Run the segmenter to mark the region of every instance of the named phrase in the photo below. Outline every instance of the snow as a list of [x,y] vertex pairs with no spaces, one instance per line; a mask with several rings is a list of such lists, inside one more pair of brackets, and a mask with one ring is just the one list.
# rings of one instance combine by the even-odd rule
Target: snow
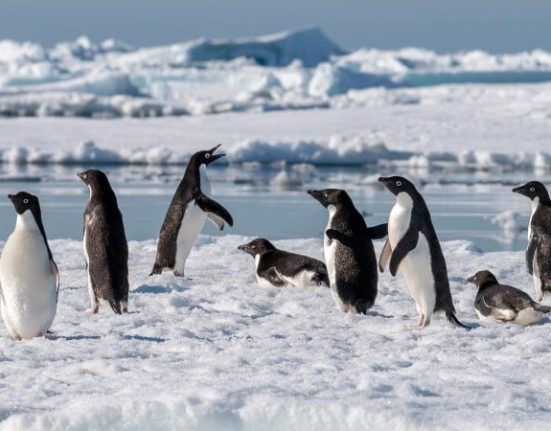
[[[48,48],[33,43],[8,40],[0,40],[0,116],[25,116],[132,117],[202,115],[230,112],[338,108],[354,106],[428,103],[425,90],[433,86],[454,87],[443,91],[442,97],[461,97],[470,99],[482,97],[486,91],[462,90],[465,84],[523,84],[551,82],[551,53],[541,50],[497,55],[479,51],[440,54],[420,48],[407,48],[391,51],[364,48],[348,53],[331,41],[320,29],[312,28],[252,38],[232,40],[200,39],[157,47],[133,47],[123,42],[112,40],[96,43],[85,37]],[[548,91],[540,96],[550,100]]]
[[[464,241],[443,242],[458,317],[474,327],[470,332],[451,327],[443,316],[436,316],[429,327],[422,331],[408,329],[416,320],[415,307],[401,279],[391,278],[387,272],[381,276],[376,304],[368,316],[346,315],[337,310],[327,288],[259,288],[255,282],[253,261],[235,247],[251,238],[229,235],[220,237],[201,236],[188,261],[188,279],[175,279],[169,274],[147,277],[155,252],[155,241],[130,242],[130,313],[118,318],[104,306],[96,316],[86,316],[87,298],[84,263],[80,241],[54,240],[50,244],[61,271],[62,289],[53,332],[48,338],[17,343],[7,338],[5,328],[0,327],[0,429],[169,429],[296,430],[413,429],[528,429],[549,423],[550,379],[546,371],[549,360],[548,317],[542,324],[526,328],[477,322],[473,306],[475,288],[465,280],[479,269],[489,269],[502,281],[532,293],[532,281],[524,269],[523,252],[480,253],[472,244]],[[322,238],[275,241],[278,247],[323,258]]]
[[[371,166],[448,171],[466,171],[477,170],[494,172],[517,170],[547,171],[551,166],[548,134],[551,118],[551,84],[525,84],[521,85],[480,85],[448,86],[403,90],[415,92],[421,101],[417,103],[395,104],[375,103],[379,90],[363,90],[362,101],[373,97],[368,105],[328,109],[270,112],[231,112],[217,115],[152,118],[147,120],[131,119],[27,118],[1,119],[0,159],[5,164],[83,164],[99,161],[116,164],[155,165],[185,164],[194,151],[221,143],[228,156],[219,163],[264,163],[284,162],[290,164]],[[133,107],[122,100],[125,109],[132,111]],[[267,80],[256,89],[269,85]],[[356,92],[355,98],[360,101],[360,92]],[[145,105],[136,105],[137,112]]]

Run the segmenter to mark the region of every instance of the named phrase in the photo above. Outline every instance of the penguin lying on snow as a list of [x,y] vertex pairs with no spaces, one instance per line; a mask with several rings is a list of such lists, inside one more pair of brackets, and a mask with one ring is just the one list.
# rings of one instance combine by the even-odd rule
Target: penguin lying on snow
[[338,189],[326,189],[324,190],[309,190],[307,193],[320,202],[329,211],[329,219],[325,233],[324,244],[325,259],[329,276],[331,292],[336,303],[343,312],[358,313],[366,314],[367,310],[374,304],[377,293],[378,274],[377,269],[377,263],[372,240],[386,236],[387,232],[387,224],[367,228],[364,218],[358,211],[346,191]]
[[37,197],[25,192],[20,192],[15,195],[8,195],[14,206],[17,213],[16,227],[6,242],[0,258],[0,311],[6,327],[11,337],[17,340],[26,339],[45,335],[53,322],[56,312],[60,282],[58,269],[49,247],[41,217],[40,205]]
[[429,211],[423,198],[410,181],[400,176],[378,178],[396,198],[396,202],[389,215],[388,230],[388,239],[382,251],[379,266],[382,272],[388,263],[393,277],[399,269],[414,300],[420,317],[418,328],[422,329],[429,324],[433,312],[444,311],[448,320],[454,325],[466,328],[456,317],[449,284],[446,264],[438,238],[433,227]]
[[541,305],[536,302],[527,294],[521,290],[510,286],[499,284],[495,276],[489,271],[480,271],[468,279],[468,281],[478,286],[478,290],[475,301],[475,309],[480,320],[487,321],[492,321],[500,323],[513,322],[522,325],[529,325],[538,322],[542,317],[543,313],[547,313],[551,311],[551,307]]
[[526,251],[526,263],[529,274],[533,276],[537,301],[541,301],[546,293],[551,292],[551,201],[548,193],[544,185],[537,181],[533,181],[521,186],[513,189],[512,191],[523,195],[532,200],[532,211],[528,229],[528,245]]
[[207,218],[213,222],[221,231],[224,227],[224,222],[233,227],[233,220],[229,212],[219,204],[207,196],[210,192],[210,187],[206,171],[207,166],[226,154],[213,154],[221,146],[219,145],[207,151],[199,151],[192,156],[188,164],[183,178],[178,186],[165,217],[160,233],[155,263],[150,275],[159,274],[165,269],[173,270],[176,276],[184,276],[185,263],[191,251],[193,244],[197,238]]
[[273,244],[266,239],[262,238],[258,238],[248,243],[238,246],[238,249],[250,254],[255,260],[257,281],[260,287],[268,286],[285,287],[289,286],[298,287],[310,287],[323,285],[329,287],[329,281],[327,271],[325,264],[316,259],[301,255],[292,253],[277,249]]
[[91,305],[88,311],[91,315],[97,313],[99,308],[99,299],[106,300],[117,315],[127,311],[129,286],[128,279],[128,250],[122,216],[115,195],[105,174],[98,170],[89,170],[78,174],[79,178],[90,187],[90,198],[84,213],[84,229],[83,245],[88,275],[88,291]]

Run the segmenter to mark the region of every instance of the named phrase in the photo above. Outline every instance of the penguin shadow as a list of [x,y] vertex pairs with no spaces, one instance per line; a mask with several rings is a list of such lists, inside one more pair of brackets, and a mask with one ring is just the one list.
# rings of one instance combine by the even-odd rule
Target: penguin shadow
[[374,317],[381,317],[386,319],[390,319],[395,317],[392,315],[387,315],[383,313],[373,310],[368,310],[366,314],[367,316]]
[[142,284],[136,288],[131,291],[132,293],[145,294],[166,294],[171,293],[174,291],[178,292],[182,292],[190,289],[190,287],[188,286],[177,285],[173,286],[167,286],[151,284]]
[[57,340],[71,341],[88,340],[94,340],[101,339],[101,335],[74,335],[70,336],[58,335],[51,333],[47,333],[45,336],[46,339],[54,341]]
[[138,335],[126,335],[122,337],[125,340],[131,340],[142,341],[159,343],[163,343],[167,340],[166,339],[161,337],[153,337]]

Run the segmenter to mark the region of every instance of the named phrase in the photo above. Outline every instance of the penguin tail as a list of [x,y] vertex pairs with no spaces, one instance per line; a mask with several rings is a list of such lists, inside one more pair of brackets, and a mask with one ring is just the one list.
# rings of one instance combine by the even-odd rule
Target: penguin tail
[[160,265],[156,264],[155,264],[152,269],[152,270],[149,275],[150,276],[160,274],[162,273],[162,267]]
[[121,305],[119,301],[111,300],[109,300],[109,303],[111,307],[115,314],[119,314],[120,315],[122,314]]
[[539,312],[546,313],[551,312],[551,307],[535,303],[533,307],[536,311],[541,311]]
[[458,320],[455,314],[452,310],[448,310],[450,311],[446,311],[446,317],[451,324],[456,327],[460,327],[469,330],[472,328],[464,324]]

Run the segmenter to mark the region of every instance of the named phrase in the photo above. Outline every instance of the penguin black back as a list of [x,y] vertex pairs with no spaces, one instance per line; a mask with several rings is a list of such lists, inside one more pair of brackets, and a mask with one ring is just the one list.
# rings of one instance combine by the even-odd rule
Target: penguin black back
[[96,298],[96,304],[91,297],[92,305],[91,309],[92,313],[97,312],[97,299],[99,298],[107,300],[116,314],[126,311],[129,287],[128,278],[128,249],[122,215],[119,209],[116,196],[105,174],[98,170],[89,170],[78,174],[82,181],[90,187],[90,198],[84,213],[84,233],[89,277],[92,289]]
[[337,294],[340,301],[339,305],[344,312],[350,310],[365,314],[374,303],[377,295],[377,287],[378,279],[376,258],[372,240],[386,236],[387,224],[371,228],[368,228],[363,217],[355,207],[350,197],[346,191],[339,189],[327,189],[323,190],[309,190],[308,193],[329,210],[329,220],[325,234],[325,241],[326,263],[332,290]]
[[[150,275],[160,274],[164,268],[175,269],[178,246],[178,236],[180,229],[187,227],[181,225],[186,213],[190,208],[190,203],[196,205],[222,230],[224,226],[224,222],[232,226],[234,221],[228,211],[219,204],[205,195],[202,189],[200,167],[207,166],[225,154],[214,154],[220,145],[209,150],[196,152],[191,158],[187,166],[183,177],[178,185],[165,216],[160,232],[155,263]],[[190,234],[189,242],[195,241],[195,234]],[[187,258],[188,249],[184,254],[183,261]],[[204,222],[200,222],[199,231]],[[191,244],[186,244],[191,249]]]

